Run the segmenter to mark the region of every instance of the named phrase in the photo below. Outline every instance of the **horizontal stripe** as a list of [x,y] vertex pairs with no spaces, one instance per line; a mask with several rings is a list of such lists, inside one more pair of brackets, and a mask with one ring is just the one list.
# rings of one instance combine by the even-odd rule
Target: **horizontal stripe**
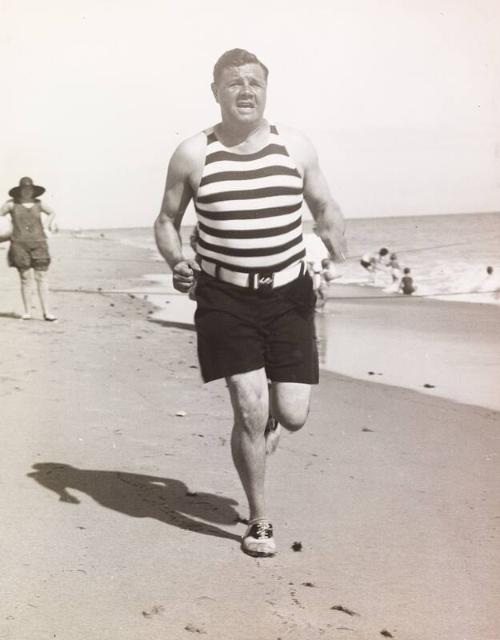
[[204,175],[200,183],[200,187],[216,182],[220,182],[244,180],[246,181],[257,178],[262,178],[272,176],[295,176],[300,178],[300,175],[295,168],[272,164],[253,170],[244,170],[224,171],[213,174],[209,176]]
[[236,264],[225,259],[220,259],[216,256],[209,255],[209,251],[206,255],[202,250],[199,254],[204,258],[214,263],[233,271],[237,271],[245,273],[252,273],[262,271],[279,271],[292,265],[305,257],[305,250],[301,249],[300,251],[294,252],[293,250],[288,252],[286,256],[278,256],[277,261],[270,261],[264,257],[254,258],[247,258],[243,260],[244,264]]
[[[272,207],[263,209],[232,211],[222,212],[218,211],[212,212],[207,212],[197,207],[196,208],[200,223],[204,223],[208,226],[215,228],[248,228],[252,220],[260,220],[258,225],[261,229],[266,226],[276,226],[280,224],[287,224],[298,217],[300,217],[300,210],[302,207],[302,201],[291,206],[281,207]],[[241,223],[244,227],[237,227],[235,223]]]
[[[270,176],[246,180],[248,181],[236,180],[208,184],[199,188],[197,196],[197,200],[202,203],[209,201],[207,197],[211,197],[217,194],[228,194],[231,196],[238,193],[248,194],[247,198],[260,197],[268,197],[274,195],[282,195],[283,189],[294,189],[293,193],[302,196],[302,180],[299,176],[291,175],[272,175]],[[224,201],[235,198],[224,197],[216,200]],[[241,196],[236,199],[242,199]],[[270,191],[263,191],[267,189]]]
[[233,160],[219,161],[204,167],[203,176],[209,176],[213,174],[228,171],[252,170],[266,167],[270,165],[281,166],[293,169],[296,169],[296,165],[291,158],[280,155],[273,154],[263,158],[259,158],[255,160],[245,162],[243,166],[241,162]]
[[281,207],[294,206],[302,204],[302,197],[295,195],[285,195],[283,196],[276,196],[265,198],[261,198],[246,200],[231,200],[226,202],[222,210],[220,202],[199,204],[196,204],[196,210],[202,214],[205,212],[218,212],[222,214],[227,211],[249,211],[256,210],[273,209]]
[[263,148],[256,152],[248,154],[242,154],[230,152],[226,150],[214,151],[216,152],[210,152],[210,147],[208,147],[208,152],[206,157],[205,164],[209,164],[213,162],[224,160],[234,160],[240,162],[246,162],[267,156],[273,154],[278,154],[286,156],[288,155],[286,148],[283,145],[272,143],[267,145]]
[[207,251],[211,251],[220,255],[229,256],[233,258],[240,257],[257,257],[275,255],[285,252],[301,243],[302,239],[302,234],[299,235],[283,244],[266,247],[261,246],[249,248],[237,248],[233,246],[228,247],[217,245],[213,245],[206,242],[200,237],[197,242],[198,249],[201,248]]
[[[301,228],[302,224],[301,218],[297,217],[291,224],[276,226],[265,228],[228,229],[228,228],[219,229],[200,223],[199,228],[200,233],[204,233],[213,237],[223,238],[242,239],[270,238],[282,234],[286,234],[296,229]],[[210,241],[207,237],[206,241]]]
[[206,196],[197,197],[198,204],[207,204],[238,200],[250,201],[259,198],[270,198],[278,196],[298,195],[302,196],[302,189],[299,187],[281,186],[275,186],[271,187],[265,187],[256,189],[238,190],[227,192],[214,193]]
[[[219,252],[219,248],[228,248],[227,255],[231,255],[236,256],[239,250],[262,248],[278,248],[286,244],[295,240],[302,243],[302,228],[300,227],[287,233],[276,236],[253,238],[222,238],[203,233],[200,237],[208,248],[210,245],[210,251]],[[224,252],[220,251],[221,255]]]

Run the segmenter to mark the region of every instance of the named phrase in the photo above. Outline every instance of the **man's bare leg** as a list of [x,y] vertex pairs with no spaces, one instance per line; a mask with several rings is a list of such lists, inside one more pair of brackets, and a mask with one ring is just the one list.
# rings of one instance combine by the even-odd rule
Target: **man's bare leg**
[[271,389],[272,413],[289,431],[297,431],[305,422],[309,410],[310,385],[291,383],[275,383],[269,388],[264,368],[258,370],[234,376],[227,379],[233,407],[235,420],[231,440],[233,460],[239,475],[249,503],[249,526],[242,542],[242,549],[248,554],[258,556],[267,556],[274,555],[275,549],[272,526],[266,516],[265,489],[266,451],[266,426],[268,422],[270,407],[269,389]]
[[248,500],[249,508],[249,519],[253,520],[266,517],[264,489],[266,459],[264,433],[268,418],[269,402],[267,380],[264,369],[238,374],[227,379],[234,413],[234,424],[231,441],[231,447],[233,459]]
[[233,376],[227,379],[234,411],[234,425],[231,441],[233,460],[245,491],[249,506],[249,523],[241,545],[242,550],[249,555],[262,557],[275,555],[276,550],[272,525],[266,515],[265,491],[264,489],[266,462],[266,450],[265,431],[269,410],[269,401],[267,381],[264,369],[249,372]]
[[281,423],[288,430],[292,432],[300,429],[304,424],[308,414],[311,389],[310,385],[295,383],[274,383],[269,382],[269,417],[265,432],[266,444],[266,451],[267,455],[273,454],[277,448],[279,443],[281,432]]

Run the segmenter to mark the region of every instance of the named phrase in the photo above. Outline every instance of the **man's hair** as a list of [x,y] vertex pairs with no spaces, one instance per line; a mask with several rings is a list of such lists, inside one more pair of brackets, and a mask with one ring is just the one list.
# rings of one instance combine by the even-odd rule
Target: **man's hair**
[[411,269],[407,267],[405,268],[404,269],[404,274],[409,274],[411,271]]
[[236,48],[227,51],[219,57],[215,65],[213,71],[213,77],[215,84],[218,81],[224,69],[230,67],[238,67],[247,64],[259,64],[264,72],[266,81],[269,73],[268,68],[259,60],[255,54],[243,49]]

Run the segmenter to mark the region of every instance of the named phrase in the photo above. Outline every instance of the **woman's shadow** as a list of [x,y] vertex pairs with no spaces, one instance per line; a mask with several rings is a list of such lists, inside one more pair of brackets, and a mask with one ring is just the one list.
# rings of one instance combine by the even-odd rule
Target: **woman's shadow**
[[[175,479],[116,471],[81,469],[65,464],[47,462],[33,465],[34,472],[27,474],[41,485],[57,494],[60,501],[75,505],[80,503],[79,499],[70,493],[71,489],[85,493],[95,500],[98,504],[130,516],[140,518],[148,517],[187,530],[207,535],[229,539],[241,542],[241,537],[221,529],[217,525],[233,525],[241,520],[235,508],[238,504],[235,500],[212,494],[190,492],[184,483]],[[193,518],[200,518],[209,522],[201,522]]]

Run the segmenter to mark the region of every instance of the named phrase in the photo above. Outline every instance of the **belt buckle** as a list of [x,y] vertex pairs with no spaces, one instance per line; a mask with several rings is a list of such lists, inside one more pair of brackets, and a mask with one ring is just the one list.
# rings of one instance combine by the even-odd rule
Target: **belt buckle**
[[255,277],[256,289],[263,290],[269,290],[273,289],[274,283],[274,273],[270,272],[264,272],[260,273],[257,273]]

